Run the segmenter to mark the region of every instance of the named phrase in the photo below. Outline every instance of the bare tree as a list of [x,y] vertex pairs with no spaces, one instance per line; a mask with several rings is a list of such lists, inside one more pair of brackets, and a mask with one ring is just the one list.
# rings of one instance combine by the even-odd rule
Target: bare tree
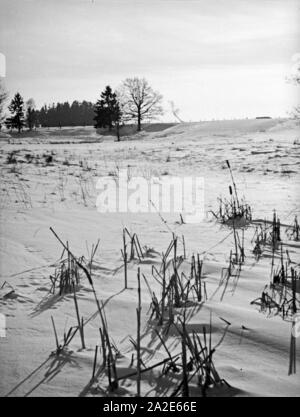
[[8,95],[8,94],[4,87],[1,78],[0,81],[0,128],[1,130],[2,123],[5,117],[4,116],[4,106],[6,99],[7,101]]
[[140,131],[142,121],[146,119],[149,120],[155,119],[159,116],[163,114],[163,109],[161,105],[162,99],[162,95],[156,91],[154,91],[148,83],[146,79],[135,77],[133,78],[128,78],[123,82],[118,94],[122,107],[124,121],[136,120],[137,124],[137,130]]

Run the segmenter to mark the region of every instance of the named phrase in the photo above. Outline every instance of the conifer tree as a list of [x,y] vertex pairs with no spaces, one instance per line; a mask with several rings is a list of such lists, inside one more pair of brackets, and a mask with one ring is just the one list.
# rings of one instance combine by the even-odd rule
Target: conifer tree
[[11,114],[11,117],[7,118],[5,122],[6,126],[11,129],[15,129],[14,128],[18,129],[19,134],[20,133],[25,124],[24,115],[24,103],[23,99],[20,94],[21,93],[16,93],[10,104],[8,108]]
[[122,115],[120,105],[116,93],[113,92],[110,86],[106,86],[105,90],[101,94],[101,98],[97,102],[95,106],[95,112],[96,114],[94,119],[95,123],[94,128],[107,128],[111,131],[113,127],[116,127],[117,137],[118,135],[118,140],[120,139],[119,135],[121,116]]

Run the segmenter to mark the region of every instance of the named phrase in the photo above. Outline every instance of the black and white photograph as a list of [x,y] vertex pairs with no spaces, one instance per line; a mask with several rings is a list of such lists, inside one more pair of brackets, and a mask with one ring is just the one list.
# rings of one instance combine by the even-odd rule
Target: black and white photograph
[[200,414],[202,397],[300,397],[300,0],[0,0],[0,397],[98,397],[99,411],[128,413],[169,412]]

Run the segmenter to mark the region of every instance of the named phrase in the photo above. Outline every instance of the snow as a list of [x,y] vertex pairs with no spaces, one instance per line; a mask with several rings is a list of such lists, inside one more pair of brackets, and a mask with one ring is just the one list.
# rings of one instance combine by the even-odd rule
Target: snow
[[[245,232],[246,260],[236,287],[231,280],[222,299],[223,288],[218,290],[222,268],[227,266],[230,249],[234,247],[231,229],[216,222],[209,210],[217,210],[219,196],[227,197],[230,175],[226,166],[226,158],[230,161],[239,193],[252,206],[254,219],[272,219],[274,208],[283,224],[291,225],[300,207],[299,142],[300,132],[296,121],[269,119],[207,122],[180,124],[158,132],[143,132],[119,143],[109,136],[98,136],[92,128],[52,129],[12,138],[4,134],[0,140],[1,187],[0,236],[0,288],[6,281],[14,290],[14,296],[6,296],[12,289],[6,285],[0,291],[0,312],[6,315],[7,338],[0,338],[0,396],[101,396],[105,395],[136,396],[136,377],[123,379],[116,393],[108,393],[108,377],[104,372],[93,385],[89,383],[92,375],[95,345],[100,343],[99,332],[100,322],[93,294],[85,277],[77,294],[80,313],[88,322],[85,327],[86,349],[81,349],[79,333],[72,341],[68,349],[59,356],[51,355],[56,346],[51,321],[53,315],[60,340],[65,330],[77,323],[72,294],[61,296],[49,294],[51,283],[49,277],[54,271],[62,252],[62,247],[48,228],[53,228],[76,256],[87,255],[99,238],[100,248],[96,255],[93,271],[93,280],[98,298],[104,302],[110,336],[120,351],[117,367],[119,377],[133,371],[130,364],[134,349],[128,338],[136,336],[137,272],[138,266],[158,295],[159,287],[151,275],[151,266],[161,264],[157,252],[143,263],[131,262],[128,266],[128,289],[124,291],[124,275],[121,252],[123,226],[137,234],[141,243],[160,253],[166,250],[172,237],[171,231],[185,238],[187,257],[181,269],[189,271],[191,254],[200,253],[203,260],[208,299],[204,304],[189,307],[189,332],[195,331],[201,334],[212,318],[212,340],[215,345],[221,339],[226,325],[222,318],[231,323],[225,336],[214,357],[218,373],[231,385],[211,389],[208,395],[217,396],[299,396],[300,374],[288,375],[291,321],[278,316],[269,316],[250,302],[259,297],[270,280],[271,258],[266,250],[258,262],[252,254],[255,225],[250,225]],[[198,224],[180,224],[178,215],[164,213],[165,224],[157,213],[99,213],[96,208],[98,178],[109,175],[115,177],[121,168],[127,168],[132,176],[175,175],[181,177],[188,175],[203,176],[205,181],[205,220]],[[142,360],[149,365],[164,359],[167,354],[148,321],[150,299],[147,287],[142,280]],[[169,396],[178,384],[178,375],[161,377],[160,367],[142,375],[142,395]],[[282,229],[284,249],[288,249],[291,260],[299,267],[300,242],[290,241]],[[166,342],[173,354],[181,351],[177,333],[171,330]],[[7,155],[16,151],[17,164],[7,164]],[[299,340],[296,340],[296,367],[300,369]],[[201,395],[200,389],[192,382],[191,394]],[[46,155],[53,155],[53,162],[46,163]],[[30,164],[25,154],[33,155]]]

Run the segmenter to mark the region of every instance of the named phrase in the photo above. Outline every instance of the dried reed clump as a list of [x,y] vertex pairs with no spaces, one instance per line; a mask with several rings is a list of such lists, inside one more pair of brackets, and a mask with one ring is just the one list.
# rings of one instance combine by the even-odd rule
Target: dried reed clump
[[[80,282],[83,277],[82,272],[78,266],[77,262],[67,252],[67,257],[59,261],[59,265],[55,269],[54,275],[50,275],[51,284],[50,293],[54,294],[58,288],[59,295],[67,294],[73,292],[74,285],[76,288],[79,286]],[[87,263],[83,255],[82,257],[78,259],[78,262]]]
[[179,319],[180,328],[176,325],[181,338],[181,364],[176,364],[176,371],[181,370],[181,381],[171,395],[173,397],[177,396],[190,397],[190,388],[189,383],[196,378],[197,384],[201,391],[202,396],[206,398],[208,389],[213,389],[214,387],[224,385],[230,386],[225,380],[220,378],[219,374],[216,369],[213,359],[216,349],[221,343],[224,338],[230,324],[228,322],[220,342],[216,346],[212,347],[212,330],[211,319],[208,331],[204,325],[203,328],[203,336],[202,341],[199,334],[194,331],[193,330],[192,337],[187,330],[186,325],[186,317],[184,313],[183,319]]
[[[94,259],[99,246],[99,239],[96,245],[92,245],[91,253],[89,259],[87,259],[83,256],[77,258],[73,256],[69,250],[68,241],[66,244],[66,249],[64,248],[59,264],[56,268],[54,274],[50,276],[51,284],[50,293],[54,294],[57,288],[59,291],[59,295],[67,294],[73,292],[74,288],[78,289],[80,282],[83,278],[85,274],[82,265],[83,265],[91,272],[93,265]],[[66,258],[63,257],[66,252]]]
[[226,163],[231,175],[232,185],[229,185],[229,189],[230,199],[226,199],[219,198],[219,208],[217,212],[211,211],[217,220],[224,224],[231,225],[235,223],[235,227],[243,226],[252,221],[252,211],[250,205],[246,203],[244,199],[240,199],[238,196],[237,189],[232,172],[229,161],[227,159]]
[[286,233],[289,238],[290,239],[295,241],[299,241],[300,237],[300,227],[298,222],[297,215],[295,215],[294,220],[294,221],[293,225],[286,230]]
[[267,312],[270,314],[277,314],[281,315],[283,319],[290,317],[297,313],[300,309],[300,301],[296,294],[300,292],[300,273],[295,268],[291,266],[291,262],[289,257],[288,250],[286,253],[286,260],[284,258],[281,244],[281,250],[280,263],[275,268],[274,263],[274,256],[272,260],[271,273],[271,283],[265,287],[260,297],[251,302],[251,304],[259,305],[262,312]]
[[281,239],[281,222],[274,210],[272,222],[268,222],[265,220],[261,222],[256,226],[254,235],[252,239],[252,244],[254,243],[253,253],[258,261],[261,256],[266,246],[271,247],[273,253],[278,250],[280,245]]
[[[237,226],[243,226],[248,223],[252,221],[252,213],[250,205],[243,200],[238,203],[234,196],[230,200],[224,199],[219,198],[219,209],[217,213],[212,211],[213,215],[223,224],[232,225],[234,221]],[[232,195],[232,189],[230,185],[229,190],[231,197]]]
[[188,277],[182,270],[180,273],[180,268],[184,260],[185,254],[185,245],[184,248],[184,255],[178,255],[178,237],[174,235],[166,251],[162,256],[162,261],[159,269],[152,265],[152,276],[161,286],[160,300],[151,288],[147,279],[143,274],[144,279],[151,297],[150,313],[150,320],[154,318],[160,326],[167,322],[167,329],[174,321],[176,308],[182,308],[187,306],[189,302],[202,302],[207,299],[206,286],[203,275],[203,262],[198,254],[191,257],[191,268]]

